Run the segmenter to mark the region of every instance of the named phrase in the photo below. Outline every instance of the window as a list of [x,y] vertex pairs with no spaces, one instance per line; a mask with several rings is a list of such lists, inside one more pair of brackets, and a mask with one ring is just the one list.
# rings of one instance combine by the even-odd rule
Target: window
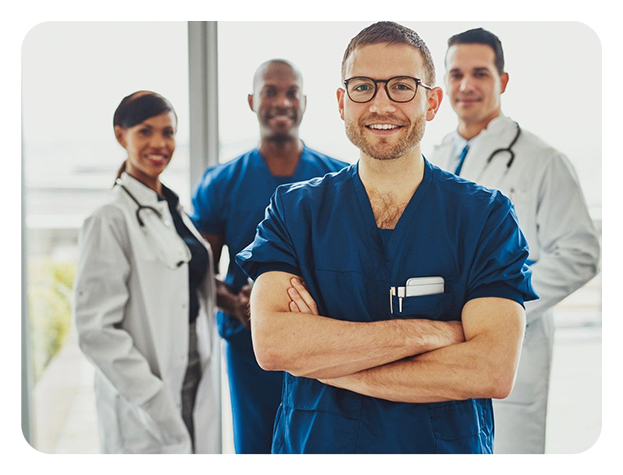
[[184,205],[190,202],[188,145],[189,141],[187,24],[183,22],[50,22],[35,26],[24,40],[22,53],[24,170],[25,176],[25,217],[28,283],[28,311],[35,385],[33,392],[35,448],[44,452],[98,452],[91,378],[92,370],[78,349],[71,322],[71,296],[77,258],[77,235],[82,222],[95,208],[112,185],[118,169],[125,157],[125,152],[117,143],[113,133],[112,118],[115,109],[123,97],[137,90],[153,90],[168,98],[174,106],[179,119],[176,150],[173,161],[163,176],[163,182],[179,194]]

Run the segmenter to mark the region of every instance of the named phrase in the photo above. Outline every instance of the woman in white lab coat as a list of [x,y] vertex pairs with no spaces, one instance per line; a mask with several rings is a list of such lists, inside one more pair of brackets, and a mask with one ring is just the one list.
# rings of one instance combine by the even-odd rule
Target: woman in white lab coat
[[212,259],[209,247],[181,208],[177,196],[160,182],[160,175],[171,161],[175,148],[177,118],[171,104],[160,95],[146,91],[140,91],[124,98],[114,114],[114,128],[117,141],[127,150],[127,158],[107,199],[84,223],[79,237],[80,255],[75,285],[75,316],[81,350],[95,366],[95,388],[101,447],[103,453],[220,453],[219,357],[213,319],[215,297]]

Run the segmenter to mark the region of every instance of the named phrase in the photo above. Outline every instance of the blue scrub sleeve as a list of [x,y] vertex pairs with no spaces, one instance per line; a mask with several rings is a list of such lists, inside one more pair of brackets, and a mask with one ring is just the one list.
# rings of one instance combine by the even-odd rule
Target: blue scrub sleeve
[[280,191],[288,187],[278,187],[265,212],[265,218],[258,226],[254,241],[236,255],[236,262],[249,277],[254,280],[264,272],[273,271],[281,271],[301,276],[301,272],[292,239],[286,226],[285,217],[285,211]]
[[223,199],[225,195],[224,191],[220,185],[222,182],[218,180],[218,176],[214,168],[207,170],[194,192],[192,199],[192,203],[193,211],[190,217],[197,229],[203,233],[210,234],[225,235],[225,225],[226,207]]
[[525,301],[533,300],[539,298],[531,286],[531,269],[525,264],[529,254],[527,242],[519,227],[518,221],[512,203],[500,194],[495,202],[493,210],[489,215],[483,229],[480,240],[469,276],[467,300],[483,297],[495,297],[506,298],[517,302],[523,306]]

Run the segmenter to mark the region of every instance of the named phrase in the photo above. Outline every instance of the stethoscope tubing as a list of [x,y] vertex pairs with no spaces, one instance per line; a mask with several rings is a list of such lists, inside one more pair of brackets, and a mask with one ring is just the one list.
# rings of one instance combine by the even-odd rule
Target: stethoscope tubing
[[140,212],[143,210],[149,210],[155,213],[162,222],[168,227],[169,223],[163,219],[162,213],[154,207],[146,205],[141,204],[131,192],[125,186],[120,178],[117,178],[115,182],[116,185],[120,186],[135,203],[138,207],[136,211],[136,217],[138,222],[141,227],[146,226],[140,216]]
[[515,158],[515,154],[512,148],[514,146],[521,134],[521,128],[517,122],[514,122],[516,126],[517,130],[515,136],[509,145],[505,148],[500,148],[492,152],[486,162],[487,167],[495,156],[500,153],[507,152],[509,153],[510,157],[506,165],[507,173],[513,163]]

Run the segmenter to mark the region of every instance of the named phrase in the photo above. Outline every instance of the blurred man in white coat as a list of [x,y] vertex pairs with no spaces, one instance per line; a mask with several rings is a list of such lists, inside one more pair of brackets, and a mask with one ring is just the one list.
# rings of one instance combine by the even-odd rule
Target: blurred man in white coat
[[502,113],[501,98],[509,83],[509,75],[504,69],[504,57],[500,39],[490,32],[480,28],[455,35],[448,40],[445,82],[448,96],[459,121],[458,128],[446,136],[433,152],[432,162],[464,178],[501,191],[511,199],[515,206],[520,226],[530,245],[529,263],[533,272],[532,284],[541,299],[526,303],[527,327],[515,388],[507,399],[494,401],[496,453],[544,453],[546,416],[553,343],[553,306],[589,281],[598,271],[600,247],[582,192],[572,165],[564,155]]

